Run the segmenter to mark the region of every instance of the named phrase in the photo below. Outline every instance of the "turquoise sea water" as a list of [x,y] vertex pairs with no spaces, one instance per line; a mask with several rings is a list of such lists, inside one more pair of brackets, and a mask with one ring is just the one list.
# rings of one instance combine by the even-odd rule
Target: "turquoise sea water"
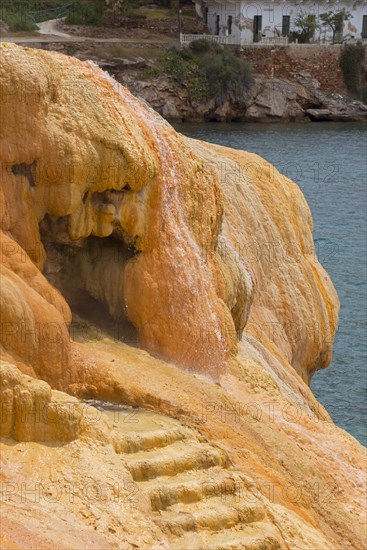
[[367,352],[367,295],[366,291],[367,263],[366,257],[367,229],[366,219],[367,215],[367,136],[365,123],[263,124],[189,124],[175,125],[176,129],[188,136],[223,145],[254,152],[264,157],[300,186],[310,206],[314,221],[314,240],[320,261],[331,276],[338,293],[341,303],[339,328],[334,345],[333,361],[330,367],[315,374],[312,381],[312,388],[317,398],[326,408],[336,423],[366,445],[367,441]]

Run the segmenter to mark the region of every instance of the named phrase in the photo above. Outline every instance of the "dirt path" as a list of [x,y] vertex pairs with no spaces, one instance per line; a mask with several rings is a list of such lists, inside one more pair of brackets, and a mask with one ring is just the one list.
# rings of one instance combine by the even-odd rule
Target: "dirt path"
[[103,37],[93,37],[68,34],[59,30],[57,26],[57,19],[54,19],[38,23],[38,29],[37,34],[27,35],[0,35],[0,41],[5,42],[24,44],[54,43],[59,42],[65,43],[72,42],[86,42],[118,44],[144,44],[161,45],[172,41],[172,37],[159,36],[151,37],[142,37],[138,32],[134,32],[133,37],[127,30],[126,36],[122,37],[109,38]]
[[0,42],[23,44],[57,43],[88,42],[106,44],[106,43],[113,44],[121,44],[140,45],[144,44],[159,45],[164,45],[168,42],[158,39],[157,40],[151,39],[135,39],[130,37],[124,38],[101,38],[66,35],[67,36],[61,35],[48,35],[18,36],[0,36]]
[[42,35],[56,36],[64,38],[64,39],[69,38],[73,39],[74,38],[69,35],[70,34],[64,33],[58,30],[58,26],[57,19],[52,19],[54,20],[50,20],[42,22],[37,24],[38,30],[39,28],[38,33]]

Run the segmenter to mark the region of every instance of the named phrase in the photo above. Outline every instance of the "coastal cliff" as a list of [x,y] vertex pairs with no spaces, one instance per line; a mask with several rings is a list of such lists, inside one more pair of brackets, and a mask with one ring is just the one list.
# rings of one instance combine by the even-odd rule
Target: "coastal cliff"
[[[104,548],[321,548],[358,548],[363,546],[363,447],[335,425],[307,387],[313,372],[329,365],[340,306],[332,282],[316,258],[312,236],[312,217],[300,189],[259,156],[184,138],[152,110],[92,63],[60,55],[3,44],[0,53],[1,98],[1,232],[2,378],[1,391],[7,404],[2,443],[5,459],[3,481],[17,485],[33,470],[32,481],[44,484],[72,479],[87,484],[86,457],[92,462],[90,477],[95,484],[126,478],[127,485],[136,483],[137,499],[127,505],[126,494],[112,504],[108,496],[94,504],[84,495],[51,503],[46,499],[30,504],[32,516],[24,515],[14,492],[5,503],[6,543],[21,546],[20,533],[36,544],[41,528],[58,511],[69,518],[42,539],[42,544],[64,548],[74,547],[80,532],[88,544]],[[229,476],[239,476],[241,486],[256,488],[261,512],[223,512],[222,520],[213,520],[212,508],[176,510],[177,502],[192,507],[191,501],[167,490],[165,506],[145,484],[151,478],[180,476],[187,470],[200,481],[202,471],[214,467]],[[85,424],[82,399],[100,400],[151,411],[177,423],[161,436],[132,436],[128,443],[104,414],[93,428]],[[51,430],[49,416],[36,423],[33,416],[21,414],[24,405],[34,411],[38,403],[53,411]],[[26,453],[15,472],[12,468],[18,448]],[[73,405],[69,420],[64,422],[68,394]],[[39,465],[52,460],[57,476]],[[71,525],[71,537],[60,543],[59,536]],[[204,499],[190,486],[199,507]],[[135,463],[124,455],[137,451]],[[180,446],[180,439],[188,441],[184,451]],[[190,521],[182,524],[182,512]],[[39,444],[52,441],[52,448]],[[92,460],[87,450],[94,448]]]

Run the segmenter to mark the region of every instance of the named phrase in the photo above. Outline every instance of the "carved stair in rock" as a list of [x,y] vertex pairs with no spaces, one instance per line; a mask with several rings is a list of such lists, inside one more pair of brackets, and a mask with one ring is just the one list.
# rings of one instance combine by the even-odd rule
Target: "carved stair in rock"
[[243,474],[232,469],[224,452],[207,442],[195,431],[183,426],[173,419],[152,413],[157,420],[158,429],[152,429],[152,422],[144,429],[145,422],[140,423],[135,432],[132,426],[126,431],[126,425],[120,429],[116,448],[139,488],[151,504],[153,519],[170,540],[170,550],[273,550],[284,548],[276,528],[267,518],[265,509],[261,499],[246,489],[248,482]]

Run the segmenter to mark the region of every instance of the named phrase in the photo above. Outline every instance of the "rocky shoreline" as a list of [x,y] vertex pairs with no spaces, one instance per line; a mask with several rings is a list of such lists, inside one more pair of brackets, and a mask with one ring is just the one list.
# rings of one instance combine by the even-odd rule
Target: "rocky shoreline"
[[189,92],[185,87],[177,85],[173,77],[160,76],[148,81],[142,77],[141,68],[144,60],[137,60],[140,68],[129,69],[98,62],[102,67],[112,73],[117,80],[127,87],[131,92],[143,99],[168,121],[175,122],[275,122],[344,121],[360,121],[367,120],[367,105],[359,101],[350,99],[338,94],[327,95],[321,91],[319,81],[311,77],[310,73],[304,71],[300,73],[292,80],[275,78],[271,79],[256,75],[249,94],[240,101],[233,97],[211,99],[205,102],[197,102],[190,99]]

